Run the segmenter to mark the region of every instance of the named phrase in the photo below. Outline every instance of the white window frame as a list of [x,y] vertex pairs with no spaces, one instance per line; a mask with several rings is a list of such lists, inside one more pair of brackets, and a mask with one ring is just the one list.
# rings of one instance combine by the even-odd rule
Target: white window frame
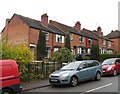
[[105,45],[106,45],[106,40],[103,40],[102,44]]
[[50,48],[49,46],[45,48],[49,48],[49,49],[46,50],[47,54],[47,58],[50,58]]
[[70,40],[73,40],[73,35],[74,34],[70,33]]
[[41,31],[45,33],[45,39],[48,40],[49,40],[49,32],[45,31]]
[[57,48],[54,48],[54,52],[58,51],[59,48],[55,47]]
[[88,39],[88,43],[91,44],[92,44],[92,39]]
[[82,36],[80,36],[79,39],[80,42],[84,43],[84,37]]
[[49,32],[46,32],[45,35],[46,40],[49,40]]
[[112,43],[110,42],[112,41],[108,41],[108,45],[110,48]]
[[56,34],[56,42],[64,43],[64,36]]

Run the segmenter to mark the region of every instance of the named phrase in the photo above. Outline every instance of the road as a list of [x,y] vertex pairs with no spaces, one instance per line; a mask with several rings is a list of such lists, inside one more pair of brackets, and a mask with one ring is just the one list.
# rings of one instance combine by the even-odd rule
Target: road
[[[119,88],[118,83],[119,82],[118,79],[120,76],[119,74],[118,76],[114,77],[111,76],[103,77],[102,78],[100,81],[90,81],[79,83],[78,86],[74,87],[66,86],[50,86],[42,88],[35,89],[27,91],[28,92],[77,92],[81,93],[79,92],[85,93],[92,92],[118,92],[118,86]],[[110,93],[112,94],[114,93]]]

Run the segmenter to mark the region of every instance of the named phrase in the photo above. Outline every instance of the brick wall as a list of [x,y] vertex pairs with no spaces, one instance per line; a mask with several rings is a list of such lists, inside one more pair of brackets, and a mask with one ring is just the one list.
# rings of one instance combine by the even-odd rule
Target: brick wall
[[119,54],[120,54],[120,38],[115,38],[117,39],[111,39],[114,43],[113,47],[114,49],[114,53]]
[[2,37],[4,38],[8,32],[8,37],[9,43],[13,45],[21,43],[26,43],[27,46],[28,42],[28,37],[29,33],[28,30],[29,32],[29,27],[24,23],[16,16],[14,16],[13,19],[10,20],[9,25],[7,25],[2,33]]

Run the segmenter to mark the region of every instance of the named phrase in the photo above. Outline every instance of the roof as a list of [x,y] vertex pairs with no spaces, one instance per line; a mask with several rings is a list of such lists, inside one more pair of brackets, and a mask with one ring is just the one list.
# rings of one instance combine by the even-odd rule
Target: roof
[[80,34],[75,28],[61,23],[57,22],[55,23],[57,23],[68,30],[71,34],[72,33],[80,35]]
[[113,31],[109,34],[105,36],[110,39],[120,38],[120,31],[116,30],[114,31]]
[[26,17],[16,14],[13,15],[16,15],[18,17],[25,23],[30,27],[33,28],[40,30],[42,30],[54,33],[54,31],[53,31],[49,28],[42,25],[40,21]]
[[98,40],[98,39],[93,32],[87,29],[83,28],[81,32],[82,33],[87,37],[93,39]]
[[64,35],[65,37],[65,32],[63,31],[51,24],[48,24],[48,27],[53,30],[54,30],[56,34]]
[[74,27],[69,26],[58,22],[55,23],[57,23],[66,29],[71,33],[75,34],[89,38],[94,39],[95,39],[98,40],[86,32],[81,31],[77,31]]
[[97,31],[96,30],[90,31],[95,34],[94,35],[98,38],[104,39],[110,41],[112,41],[110,39],[105,36],[101,35],[103,36],[98,35]]

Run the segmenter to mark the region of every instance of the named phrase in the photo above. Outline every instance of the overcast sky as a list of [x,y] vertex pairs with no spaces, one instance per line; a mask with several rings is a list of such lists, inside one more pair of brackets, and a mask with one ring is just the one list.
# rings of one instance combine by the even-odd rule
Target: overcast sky
[[81,25],[81,28],[85,28],[91,30],[96,30],[99,25],[101,27],[104,34],[105,35],[111,32],[111,30],[115,30],[118,29],[118,1],[120,0],[0,0],[0,32],[1,32],[5,25],[5,22],[6,18],[11,18],[15,12],[16,13],[27,17],[29,17],[33,19],[40,20],[42,14],[47,13],[49,17],[49,20],[55,20],[61,23],[63,23],[70,26],[74,26],[74,25],[76,21],[80,21]]

